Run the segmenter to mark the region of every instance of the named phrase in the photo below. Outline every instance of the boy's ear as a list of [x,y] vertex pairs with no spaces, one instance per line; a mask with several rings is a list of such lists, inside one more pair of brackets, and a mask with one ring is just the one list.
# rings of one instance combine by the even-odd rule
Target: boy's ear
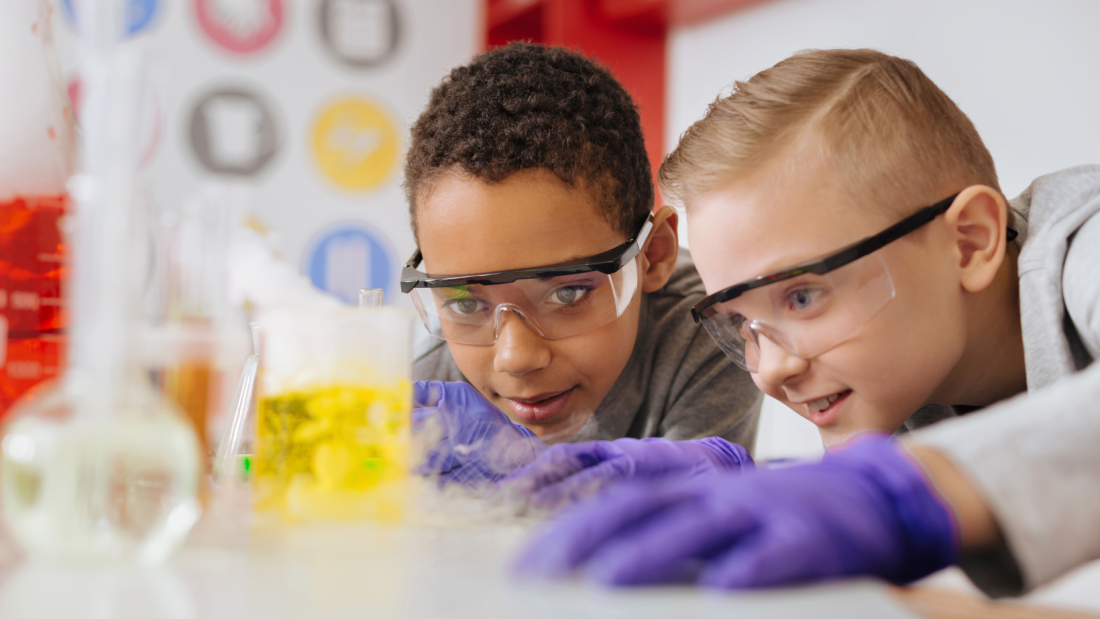
[[663,206],[654,214],[653,229],[638,255],[641,273],[641,287],[643,292],[652,292],[660,289],[666,284],[671,275],[677,259],[679,250],[677,226],[678,216],[675,210],[668,206]]
[[1008,206],[998,190],[982,185],[973,185],[962,191],[945,214],[945,219],[955,254],[955,263],[961,275],[960,281],[967,292],[979,292],[987,288],[993,281],[1004,261],[1007,243],[1006,236]]

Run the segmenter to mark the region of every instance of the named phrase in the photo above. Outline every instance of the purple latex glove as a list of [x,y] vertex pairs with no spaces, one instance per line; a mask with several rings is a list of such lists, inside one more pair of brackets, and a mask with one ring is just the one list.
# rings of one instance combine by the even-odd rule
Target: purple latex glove
[[922,471],[894,439],[878,437],[862,437],[844,450],[826,455],[820,463],[735,475],[711,476],[672,483],[633,483],[608,493],[554,521],[521,551],[514,568],[520,574],[555,578],[582,567],[584,576],[601,583],[617,585],[642,584],[692,579],[706,586],[729,588],[767,587],[857,575],[874,575],[897,582],[909,582],[956,562],[958,555],[957,528],[953,514],[930,485]]
[[630,479],[652,479],[662,477],[692,478],[701,474],[725,471],[751,470],[754,466],[752,458],[744,448],[717,437],[691,441],[674,441],[660,438],[636,439],[625,438],[612,441],[558,444],[547,449],[537,458],[505,479],[501,485],[506,496],[525,499],[532,507],[553,508],[589,495],[613,482]]
[[424,476],[436,475],[440,488],[454,482],[470,488],[478,488],[497,481],[534,459],[546,446],[527,428],[513,423],[475,388],[464,382],[418,381],[414,385],[413,429],[417,437],[430,443],[424,460],[415,471]]

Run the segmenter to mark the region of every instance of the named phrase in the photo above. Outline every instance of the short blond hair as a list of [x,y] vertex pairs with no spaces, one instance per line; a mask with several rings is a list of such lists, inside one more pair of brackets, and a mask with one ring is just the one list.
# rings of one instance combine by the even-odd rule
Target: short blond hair
[[677,148],[666,158],[659,172],[659,183],[665,199],[691,209],[692,200],[755,171],[784,154],[800,139],[811,135],[830,170],[835,171],[854,198],[904,215],[945,198],[944,188],[984,184],[1000,191],[993,159],[967,115],[911,61],[868,49],[805,50],[742,82],[735,82],[732,93],[711,103],[705,116],[683,133]]

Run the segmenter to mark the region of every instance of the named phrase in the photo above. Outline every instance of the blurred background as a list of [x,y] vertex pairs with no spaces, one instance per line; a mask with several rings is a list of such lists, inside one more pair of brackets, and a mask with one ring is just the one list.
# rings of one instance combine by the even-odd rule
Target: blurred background
[[[1100,97],[1100,40],[1093,31],[1100,20],[1100,3],[1093,0],[430,0],[130,0],[127,27],[160,61],[159,115],[147,123],[147,168],[152,201],[171,211],[205,180],[214,178],[236,187],[249,207],[251,225],[270,234],[282,258],[295,265],[317,286],[352,304],[359,288],[385,288],[387,304],[408,304],[396,290],[398,269],[414,248],[400,181],[408,127],[425,105],[431,88],[452,68],[482,50],[518,39],[578,48],[608,65],[638,100],[654,168],[678,137],[736,79],[743,79],[803,48],[872,47],[915,60],[973,119],[996,159],[1005,193],[1014,197],[1036,176],[1076,164],[1100,162],[1100,120],[1095,103]],[[766,404],[757,453],[764,458],[807,454],[821,449],[813,426],[771,401]],[[79,99],[74,19],[70,0],[57,0],[54,24],[61,66],[70,96]],[[681,243],[691,245],[682,227]]]

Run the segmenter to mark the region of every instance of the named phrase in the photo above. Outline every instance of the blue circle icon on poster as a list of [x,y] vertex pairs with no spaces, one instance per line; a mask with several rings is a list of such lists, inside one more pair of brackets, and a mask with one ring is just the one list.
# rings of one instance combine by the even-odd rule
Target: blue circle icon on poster
[[339,221],[319,230],[308,242],[303,253],[302,272],[309,277],[314,286],[335,296],[348,305],[357,305],[359,290],[365,288],[378,288],[384,290],[384,303],[392,303],[395,289],[396,261],[393,250],[384,234],[366,223],[357,221]]
[[[156,0],[125,0],[125,31],[128,36],[134,35],[149,27],[157,14],[160,2]],[[70,23],[75,26],[77,22],[73,6],[73,0],[61,0],[61,6]]]

